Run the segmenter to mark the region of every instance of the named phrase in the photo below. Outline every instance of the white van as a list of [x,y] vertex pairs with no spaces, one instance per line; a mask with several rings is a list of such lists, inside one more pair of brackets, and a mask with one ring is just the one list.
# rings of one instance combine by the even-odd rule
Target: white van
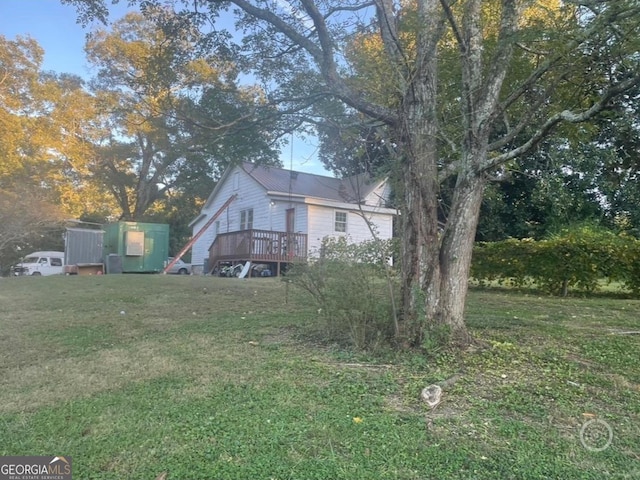
[[64,266],[64,252],[48,251],[41,251],[39,252],[34,252],[24,257],[21,263],[19,263],[12,268],[13,275],[19,276],[20,275],[46,276],[51,275],[62,274]]

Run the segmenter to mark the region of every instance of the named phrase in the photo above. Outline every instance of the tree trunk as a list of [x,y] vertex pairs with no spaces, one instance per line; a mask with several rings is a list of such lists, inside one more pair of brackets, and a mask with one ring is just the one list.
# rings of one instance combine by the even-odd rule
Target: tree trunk
[[436,340],[461,346],[469,345],[472,341],[465,324],[464,311],[475,235],[485,183],[483,176],[459,175],[447,223],[444,232],[438,232],[437,213],[421,193],[425,193],[424,178],[422,186],[416,179],[413,171],[407,167],[405,174],[405,196],[406,210],[402,211],[402,243],[403,335],[408,343],[417,347],[422,346],[427,335],[436,335]]
[[423,195],[429,189],[416,180],[415,173],[408,168],[405,174],[405,201],[407,209],[402,212],[402,221],[403,315],[404,334],[407,342],[416,347],[422,346],[427,335],[436,335],[436,340],[461,346],[468,346],[472,341],[465,324],[464,313],[474,240],[485,183],[483,176],[459,175],[447,223],[444,232],[438,232],[437,210],[428,201],[434,194]]
[[[401,215],[402,225],[401,241],[402,261],[401,267],[402,271],[402,341],[415,346],[420,346],[424,338],[425,320],[434,317],[438,302],[440,282],[439,247],[437,211],[437,186],[432,175],[430,181],[424,171],[425,158],[420,162],[408,161],[403,164],[402,188],[404,199]],[[429,297],[431,301],[425,303],[425,297]]]
[[465,176],[461,174],[458,179],[446,229],[443,235],[440,256],[440,302],[437,315],[432,321],[437,325],[446,327],[451,343],[461,346],[469,345],[472,339],[467,330],[464,318],[464,313],[473,248],[481,203],[484,191],[485,181],[483,177],[471,174]]
[[[401,234],[402,244],[402,322],[401,341],[417,347],[424,341],[425,321],[436,316],[440,287],[438,212],[439,184],[438,165],[437,83],[437,55],[430,54],[422,57],[415,74],[403,100],[399,117],[404,120],[397,126],[397,138],[401,139],[402,149],[400,188],[403,198],[401,216],[403,230]],[[429,297],[431,301],[425,303],[425,297]],[[432,38],[439,38],[437,33]]]

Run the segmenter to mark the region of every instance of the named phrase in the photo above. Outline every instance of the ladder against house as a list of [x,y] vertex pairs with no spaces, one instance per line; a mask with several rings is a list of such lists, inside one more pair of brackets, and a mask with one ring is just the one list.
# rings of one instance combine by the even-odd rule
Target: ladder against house
[[191,247],[205,232],[213,223],[228,207],[237,197],[237,194],[233,194],[218,210],[192,238],[187,243],[167,266],[163,269],[163,274],[165,274],[172,268],[175,263],[179,261],[182,257]]

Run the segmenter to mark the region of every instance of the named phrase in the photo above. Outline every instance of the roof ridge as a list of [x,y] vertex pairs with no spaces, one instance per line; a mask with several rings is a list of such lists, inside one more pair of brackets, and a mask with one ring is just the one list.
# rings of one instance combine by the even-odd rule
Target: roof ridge
[[[279,170],[285,172],[294,172],[300,174],[335,180],[342,180],[341,178],[331,177],[332,176],[323,175],[296,170],[289,169],[273,165],[262,165],[247,161],[243,161],[243,166],[248,166],[254,169],[260,168],[267,169],[272,169]],[[247,173],[251,173],[249,170]],[[343,177],[346,178],[351,178],[349,177]]]
[[[368,180],[375,180],[375,176],[370,175],[370,173],[365,171],[347,176],[341,177],[335,177],[313,173],[290,169],[273,165],[264,165],[258,164],[248,161],[242,161],[242,167],[247,166],[252,168],[250,169],[256,169],[261,168],[270,170],[271,169],[279,170],[283,172],[293,172],[300,174],[338,181],[343,182],[349,180],[349,179],[360,178],[362,177]],[[251,173],[249,170],[247,173]]]
[[277,166],[256,164],[245,160],[240,166],[242,170],[267,191],[293,194],[341,201],[354,204],[363,202],[379,184],[382,180],[378,181],[366,172],[345,177],[339,178],[287,169]]

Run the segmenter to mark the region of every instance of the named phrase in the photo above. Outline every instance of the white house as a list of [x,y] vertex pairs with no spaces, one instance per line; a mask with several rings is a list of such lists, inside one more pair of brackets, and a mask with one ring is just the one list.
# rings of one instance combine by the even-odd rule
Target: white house
[[190,223],[194,237],[200,235],[192,246],[192,263],[196,272],[208,273],[221,263],[233,264],[249,261],[272,264],[278,273],[282,264],[318,255],[323,237],[347,236],[350,242],[358,243],[373,238],[367,221],[373,225],[378,238],[387,239],[392,237],[393,220],[397,210],[386,207],[390,189],[386,180],[371,181],[365,174],[341,179],[270,167],[245,162],[226,171],[204,205],[199,216]]

